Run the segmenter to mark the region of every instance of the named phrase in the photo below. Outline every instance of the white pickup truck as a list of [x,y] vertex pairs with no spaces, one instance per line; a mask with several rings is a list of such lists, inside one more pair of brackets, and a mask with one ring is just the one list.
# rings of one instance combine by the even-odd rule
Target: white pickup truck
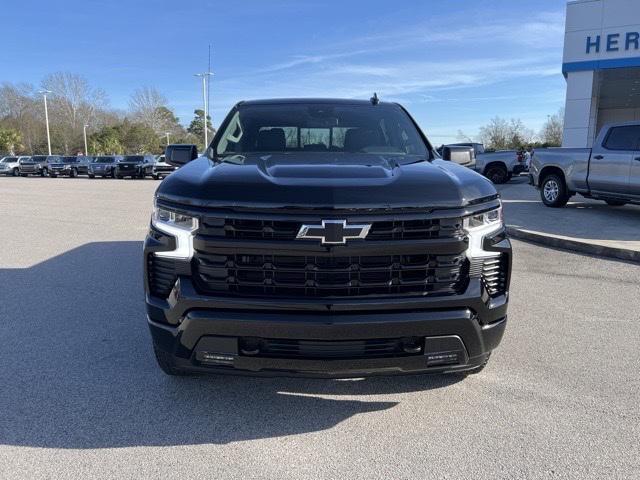
[[634,122],[609,124],[603,127],[592,148],[561,148],[539,149],[534,152],[529,175],[530,183],[540,190],[542,202],[550,207],[563,207],[574,194],[578,193],[585,197],[603,200],[611,206],[620,206],[630,203],[640,204],[640,122]]

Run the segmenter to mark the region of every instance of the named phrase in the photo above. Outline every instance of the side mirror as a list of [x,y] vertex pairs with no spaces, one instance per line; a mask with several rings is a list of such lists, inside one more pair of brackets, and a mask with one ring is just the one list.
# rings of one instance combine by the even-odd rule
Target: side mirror
[[184,165],[197,158],[198,156],[197,146],[188,144],[173,144],[167,146],[165,150],[165,161],[171,165],[179,167]]
[[461,146],[444,146],[442,150],[442,157],[444,160],[451,161],[460,165],[471,167],[475,164],[475,153],[473,147]]

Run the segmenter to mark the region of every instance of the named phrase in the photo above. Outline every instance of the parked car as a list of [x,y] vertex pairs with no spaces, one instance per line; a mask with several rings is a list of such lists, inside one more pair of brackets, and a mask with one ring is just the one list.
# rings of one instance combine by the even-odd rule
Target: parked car
[[88,175],[89,173],[89,168],[90,164],[94,161],[94,157],[90,156],[78,156],[77,159],[78,159],[77,170],[78,175]]
[[475,157],[475,163],[472,168],[486,177],[496,184],[501,184],[509,181],[512,177],[528,170],[528,165],[523,152],[515,150],[493,151],[489,152],[485,151],[484,145],[480,143],[468,142],[451,144],[440,147],[470,147],[474,149]]
[[612,206],[620,206],[630,203],[640,204],[640,122],[633,122],[608,124],[602,128],[592,148],[552,148],[535,150],[531,158],[530,183],[539,189],[542,201],[547,207],[563,207],[576,192],[584,197],[602,200]]
[[483,368],[505,332],[511,264],[511,245],[505,233],[500,199],[494,186],[471,169],[440,158],[403,106],[377,101],[376,96],[369,102],[353,100],[264,100],[238,103],[228,114],[204,157],[197,158],[196,146],[180,145],[166,147],[167,163],[185,165],[165,179],[156,190],[154,211],[144,249],[146,311],[158,365],[168,375],[202,372],[349,377],[377,374],[476,372]]
[[95,178],[97,175],[103,178],[108,177],[115,178],[116,174],[116,168],[117,162],[123,157],[114,155],[100,156],[95,157],[94,161],[89,164],[88,169],[88,174],[89,178]]
[[27,157],[19,161],[19,172],[21,176],[36,175],[42,176],[46,176],[48,172],[48,165],[47,160],[48,156],[44,155],[35,155],[30,157]]
[[25,156],[6,156],[0,160],[0,174],[7,176],[15,176],[19,175],[19,165],[20,161],[29,159],[31,157]]
[[74,178],[78,176],[80,163],[77,156],[57,156],[49,159],[49,177],[55,178],[58,176],[68,176]]
[[160,155],[155,158],[155,162],[152,169],[152,177],[157,180],[165,177],[177,169],[178,168],[165,162],[165,155]]
[[155,162],[153,155],[126,155],[116,164],[116,178],[121,178],[128,177],[141,179],[152,175],[153,171],[153,166]]

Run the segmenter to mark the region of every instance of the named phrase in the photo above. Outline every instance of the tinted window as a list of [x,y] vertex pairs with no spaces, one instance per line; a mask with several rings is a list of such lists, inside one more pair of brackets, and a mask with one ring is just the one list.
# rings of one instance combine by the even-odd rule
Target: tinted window
[[94,161],[97,163],[113,163],[115,162],[115,158],[113,157],[96,157],[98,158]]
[[1,161],[5,162],[13,162],[17,161],[17,157],[7,157]]
[[638,142],[640,139],[640,126],[625,126],[612,128],[606,139],[604,146],[606,149],[613,150],[634,150],[638,148]]
[[412,121],[400,107],[390,104],[371,105],[367,104],[299,104],[284,104],[240,105],[232,115],[214,148],[217,154],[222,156],[249,153],[331,152],[337,154],[334,158],[339,159],[339,154],[365,154],[392,155],[400,157],[417,156],[423,157],[428,154],[426,146]]
[[133,162],[138,163],[143,162],[145,157],[143,156],[126,156],[120,161],[127,162]]

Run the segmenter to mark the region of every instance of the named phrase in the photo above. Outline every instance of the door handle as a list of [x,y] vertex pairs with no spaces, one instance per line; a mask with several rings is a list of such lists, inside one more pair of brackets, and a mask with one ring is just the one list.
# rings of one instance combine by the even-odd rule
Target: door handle
[[603,155],[597,155],[593,157],[594,159],[599,160],[603,159],[604,158]]

